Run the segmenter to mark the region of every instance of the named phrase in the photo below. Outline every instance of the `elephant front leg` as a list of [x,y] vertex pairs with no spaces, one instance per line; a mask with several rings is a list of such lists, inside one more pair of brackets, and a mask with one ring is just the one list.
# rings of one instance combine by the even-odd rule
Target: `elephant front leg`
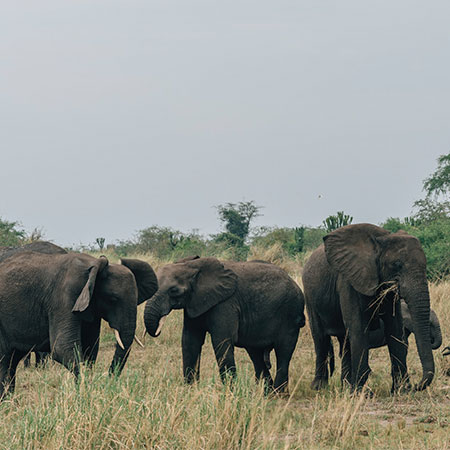
[[93,365],[95,362],[98,354],[99,346],[101,323],[101,319],[97,318],[92,322],[88,323],[86,322],[82,322],[81,327],[81,341],[83,356],[84,361],[89,365]]
[[350,345],[351,373],[351,383],[352,389],[361,390],[367,379],[370,372],[368,361],[369,337],[369,327],[370,313],[368,310],[368,298],[359,295],[347,282],[341,282],[340,299],[341,308],[344,324],[347,331]]
[[69,370],[73,372],[76,378],[78,378],[80,370],[80,363],[82,356],[82,352],[80,330],[80,321],[76,318],[71,316],[69,320],[59,320],[55,317],[50,319],[49,330],[51,354],[53,359],[63,365]]
[[393,313],[391,309],[385,316],[385,336],[389,351],[391,363],[392,387],[390,392],[394,392],[403,387],[409,390],[411,387],[407,370],[407,362],[406,362],[408,346],[404,336],[403,324],[402,317],[399,310],[399,303],[397,302],[392,305]]
[[351,353],[349,340],[347,335],[343,336],[339,336],[338,339],[340,345],[341,367],[341,380],[342,386],[351,386]]
[[236,370],[234,354],[234,347],[233,342],[231,337],[223,334],[215,333],[211,333],[212,343],[216,358],[219,368],[220,375],[223,382],[227,381],[226,380],[227,376],[231,375],[232,378],[234,378],[236,374]]
[[206,330],[198,329],[187,317],[184,322],[182,337],[183,370],[184,378],[186,383],[191,384],[195,381],[199,381],[200,371],[200,359],[202,346],[205,340]]

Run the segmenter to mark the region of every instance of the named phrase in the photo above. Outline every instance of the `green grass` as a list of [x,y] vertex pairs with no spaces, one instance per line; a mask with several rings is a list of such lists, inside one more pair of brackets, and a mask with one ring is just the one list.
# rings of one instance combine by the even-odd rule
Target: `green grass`
[[[387,348],[372,350],[370,360],[373,371],[368,383],[374,394],[372,398],[361,395],[352,395],[340,387],[338,369],[328,388],[318,393],[309,389],[314,367],[314,350],[308,326],[302,329],[290,370],[290,397],[264,396],[263,387],[254,382],[252,364],[244,350],[236,349],[238,376],[231,389],[220,382],[217,367],[209,339],[205,343],[202,356],[201,381],[193,386],[183,384],[181,365],[181,339],[182,313],[176,310],[170,314],[160,337],[154,340],[147,335],[144,349],[134,345],[127,365],[119,378],[109,377],[107,373],[114,349],[114,339],[108,326],[104,324],[98,362],[94,368],[83,370],[80,385],[75,383],[72,375],[60,365],[52,362],[44,369],[18,368],[16,393],[1,403],[0,449],[127,449],[131,448],[184,449],[216,449],[353,448],[426,449],[449,448],[450,414],[450,378],[445,375],[450,363],[435,352],[437,372],[431,388],[423,392],[390,396],[390,367]],[[445,325],[450,319],[450,283],[431,284],[432,305],[442,321],[445,345],[450,343]],[[413,381],[419,381],[422,372],[412,336],[408,360]],[[143,335],[142,304],[139,308],[138,337]],[[298,267],[292,274],[298,282],[299,278]]]

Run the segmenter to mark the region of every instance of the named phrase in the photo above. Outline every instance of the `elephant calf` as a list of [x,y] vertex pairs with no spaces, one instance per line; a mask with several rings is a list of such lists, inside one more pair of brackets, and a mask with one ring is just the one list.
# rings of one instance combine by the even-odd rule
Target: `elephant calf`
[[[442,345],[442,334],[439,320],[434,310],[430,309],[430,332],[431,346],[434,351]],[[408,306],[404,300],[401,300],[400,305],[401,314],[402,314],[405,343],[408,344],[408,340],[411,333],[414,333],[414,323]],[[376,348],[387,345],[384,329],[384,321],[381,315],[378,329],[370,332],[369,337],[369,344],[370,348]]]
[[[300,328],[305,325],[303,293],[294,281],[281,269],[269,263],[259,261],[243,262],[220,261],[214,258],[201,258],[195,257],[162,267],[158,274],[159,289],[145,306],[144,319],[147,332],[154,337],[160,335],[162,320],[173,309],[184,309],[184,322],[182,336],[183,367],[185,380],[188,384],[199,378],[200,356],[206,333],[210,333],[222,380],[228,372],[235,376],[234,346],[245,348],[252,360],[257,378],[264,378],[267,384],[278,391],[286,391],[288,383],[288,370],[291,357],[296,345]],[[265,356],[273,347],[277,360],[277,370],[274,384],[265,361]]]

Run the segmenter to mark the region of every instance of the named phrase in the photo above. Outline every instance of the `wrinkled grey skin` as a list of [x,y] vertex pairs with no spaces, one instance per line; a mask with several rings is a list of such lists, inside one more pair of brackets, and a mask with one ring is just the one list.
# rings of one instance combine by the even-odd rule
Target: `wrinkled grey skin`
[[117,344],[110,371],[120,373],[126,361],[135,334],[137,305],[153,295],[157,288],[156,276],[150,266],[141,260],[123,259],[121,264],[110,264],[106,257],[95,258],[86,254],[70,253],[50,243],[41,242],[17,249],[3,249],[0,253],[0,396],[4,395],[7,389],[14,390],[16,368],[21,359],[31,351],[51,352],[52,358],[63,364],[77,376],[79,372],[79,361],[76,355],[78,352],[85,361],[94,362],[98,351],[100,328],[102,317],[113,328],[118,330],[124,349]]
[[[442,345],[442,334],[439,320],[434,310],[430,309],[430,332],[431,346],[434,351]],[[411,333],[414,333],[414,323],[407,305],[405,301],[402,299],[400,305],[403,322],[405,342],[408,344],[408,340]],[[383,317],[380,317],[380,325],[378,329],[370,332],[369,338],[370,348],[376,348],[387,345],[384,330],[384,322]]]
[[403,334],[403,325],[400,303],[395,301],[395,291],[390,291],[381,302],[379,295],[387,286],[395,285],[400,297],[404,299],[410,311],[417,347],[423,370],[422,378],[416,389],[425,389],[432,381],[435,370],[430,335],[430,303],[426,272],[426,259],[418,239],[403,232],[393,233],[371,224],[357,224],[340,228],[324,237],[324,244],[313,253],[304,268],[303,281],[307,309],[316,352],[316,368],[312,387],[318,389],[328,383],[328,370],[327,361],[332,349],[330,336],[336,336],[343,348],[343,366],[349,370],[342,372],[342,378],[354,389],[361,389],[369,373],[368,356],[370,332],[379,327],[380,314],[384,316],[384,335],[390,353],[393,379],[392,390],[398,390],[403,381],[405,388],[409,386],[406,359],[407,349]]
[[[147,331],[152,337],[156,337],[160,320],[174,309],[184,309],[184,321],[182,337],[183,366],[185,381],[190,384],[199,377],[200,356],[206,333],[210,333],[213,346],[222,379],[229,373],[235,375],[234,347],[242,347],[246,349],[254,365],[256,377],[264,379],[266,383],[277,391],[286,391],[288,383],[288,370],[291,357],[297,342],[299,330],[305,323],[303,294],[294,281],[281,269],[269,263],[263,262],[222,262],[214,258],[203,258],[193,257],[163,267],[158,273],[159,290],[146,304],[144,318]],[[277,360],[277,370],[274,383],[265,361],[265,356],[273,347]]]

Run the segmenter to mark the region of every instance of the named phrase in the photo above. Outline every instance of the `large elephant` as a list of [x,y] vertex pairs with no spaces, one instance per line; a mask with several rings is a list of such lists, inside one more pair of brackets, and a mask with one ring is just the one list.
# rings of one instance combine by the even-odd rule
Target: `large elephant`
[[341,227],[324,237],[324,244],[313,253],[304,268],[303,281],[307,309],[316,352],[316,367],[312,387],[317,389],[328,383],[327,359],[331,349],[331,337],[336,335],[343,349],[343,366],[349,369],[341,375],[354,389],[360,389],[366,381],[369,373],[368,356],[370,333],[379,326],[380,315],[383,315],[385,339],[390,353],[393,380],[392,389],[397,390],[403,381],[409,384],[406,362],[407,349],[404,341],[402,316],[398,296],[404,299],[410,310],[423,373],[416,389],[425,389],[432,381],[435,370],[430,337],[430,301],[426,273],[426,258],[418,240],[404,232],[392,233],[372,224],[358,224]]
[[[278,391],[286,391],[288,382],[288,370],[291,357],[296,345],[300,328],[305,325],[304,308],[304,298],[302,292],[295,282],[281,269],[269,263],[259,261],[251,262],[222,262],[214,258],[201,258],[195,257],[164,266],[158,273],[159,291],[145,304],[144,319],[147,332],[154,337],[159,335],[163,318],[173,309],[184,309],[184,322],[182,336],[183,369],[186,382],[191,383],[199,377],[200,356],[206,333],[210,333],[222,380],[227,373],[235,374],[234,346],[246,349],[254,365],[257,379],[263,377],[267,384]],[[274,348],[277,360],[277,370],[274,384],[265,361],[264,354]]]
[[120,373],[126,361],[135,334],[137,305],[153,295],[157,289],[157,277],[148,263],[134,259],[122,259],[120,264],[110,264],[106,257],[96,258],[86,254],[70,253],[50,243],[37,243],[23,248],[0,251],[0,396],[4,395],[5,387],[14,390],[16,366],[30,350],[51,352],[53,358],[71,370],[78,376],[79,370],[79,355],[90,363],[96,360],[98,350],[101,319],[106,320],[115,331],[117,342],[115,353],[109,371]]

